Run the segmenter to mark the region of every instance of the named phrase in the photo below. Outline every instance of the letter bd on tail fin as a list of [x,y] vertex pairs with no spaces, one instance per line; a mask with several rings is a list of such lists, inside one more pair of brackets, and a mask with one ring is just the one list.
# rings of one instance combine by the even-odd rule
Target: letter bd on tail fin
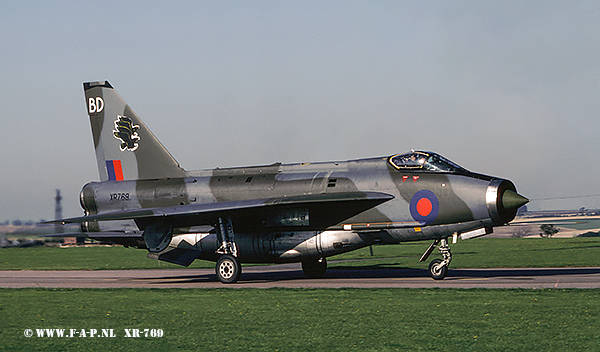
[[144,179],[154,179],[183,177],[185,172],[174,158],[114,89],[108,81],[83,83],[87,109],[91,125],[98,166],[101,181],[114,181]]

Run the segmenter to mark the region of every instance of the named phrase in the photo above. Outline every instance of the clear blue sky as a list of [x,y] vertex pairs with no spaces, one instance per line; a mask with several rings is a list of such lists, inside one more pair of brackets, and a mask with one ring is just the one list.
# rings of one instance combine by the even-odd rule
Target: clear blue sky
[[[516,183],[519,192],[533,199],[600,194],[599,118],[600,106],[600,1],[173,1],[69,1],[51,2],[2,0],[0,15],[0,123],[0,220],[54,218],[54,189],[62,189],[64,216],[79,216],[78,192],[85,183],[99,179],[82,90],[83,81],[108,80],[187,170],[285,162],[340,160],[389,155],[414,149],[434,150],[473,171],[509,178]],[[600,196],[562,200],[532,201],[530,209],[600,208]]]

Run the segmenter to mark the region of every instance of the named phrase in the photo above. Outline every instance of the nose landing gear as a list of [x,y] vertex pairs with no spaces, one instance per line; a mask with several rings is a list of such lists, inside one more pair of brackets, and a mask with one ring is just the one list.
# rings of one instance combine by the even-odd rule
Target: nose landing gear
[[435,280],[443,280],[447,275],[449,265],[452,259],[451,251],[446,238],[440,240],[436,239],[433,242],[425,252],[419,261],[422,262],[426,260],[435,248],[437,245],[441,255],[442,253],[443,260],[437,259],[432,260],[429,266],[429,270],[431,277]]

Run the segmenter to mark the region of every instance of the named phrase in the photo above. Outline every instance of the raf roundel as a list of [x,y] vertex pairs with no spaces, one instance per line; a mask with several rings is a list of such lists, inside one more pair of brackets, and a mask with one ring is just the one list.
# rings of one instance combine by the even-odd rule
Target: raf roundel
[[410,213],[414,220],[428,224],[432,223],[437,217],[439,210],[439,202],[436,196],[432,191],[426,190],[421,190],[416,193],[411,199],[410,204]]

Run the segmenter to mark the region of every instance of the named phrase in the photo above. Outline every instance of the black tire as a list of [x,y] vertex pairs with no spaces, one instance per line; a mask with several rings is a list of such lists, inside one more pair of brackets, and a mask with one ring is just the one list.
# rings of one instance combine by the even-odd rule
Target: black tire
[[443,280],[447,275],[448,270],[448,266],[446,265],[440,267],[440,263],[443,261],[439,259],[435,259],[430,262],[429,266],[429,270],[431,277],[435,280]]
[[218,279],[223,283],[236,283],[241,275],[241,266],[236,258],[230,255],[222,255],[217,262],[215,270]]
[[302,264],[302,269],[304,273],[307,278],[321,278],[325,275],[327,268],[327,262],[325,258],[320,259],[303,261]]

